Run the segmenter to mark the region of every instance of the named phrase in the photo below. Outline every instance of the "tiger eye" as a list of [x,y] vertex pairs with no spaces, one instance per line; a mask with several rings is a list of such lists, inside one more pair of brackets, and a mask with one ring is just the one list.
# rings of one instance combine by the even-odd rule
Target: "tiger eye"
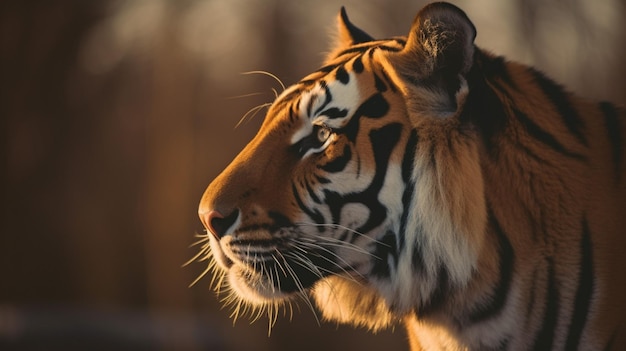
[[324,142],[331,136],[331,131],[328,129],[330,128],[322,127],[318,129],[317,133],[317,137],[319,141],[323,143]]

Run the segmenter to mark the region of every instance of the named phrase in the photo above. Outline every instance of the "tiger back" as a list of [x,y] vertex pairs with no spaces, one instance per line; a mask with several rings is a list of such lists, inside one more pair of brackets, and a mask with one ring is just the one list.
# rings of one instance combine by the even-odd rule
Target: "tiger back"
[[204,192],[198,212],[207,230],[198,259],[209,260],[216,288],[236,311],[249,311],[253,317],[267,312],[271,326],[281,308],[291,308],[293,303],[316,304],[325,319],[376,330],[403,323],[413,350],[548,350],[552,349],[617,350],[626,349],[626,254],[626,154],[624,150],[626,111],[608,102],[593,102],[573,95],[534,68],[512,62],[474,46],[475,26],[460,9],[446,3],[434,3],[423,8],[416,16],[408,36],[376,40],[350,22],[343,8],[340,14],[337,45],[321,68],[282,92],[272,104],[257,135]]

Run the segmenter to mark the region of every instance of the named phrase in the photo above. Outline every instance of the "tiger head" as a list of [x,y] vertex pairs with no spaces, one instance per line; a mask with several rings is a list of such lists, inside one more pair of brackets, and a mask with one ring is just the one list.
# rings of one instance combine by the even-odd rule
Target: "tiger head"
[[467,77],[473,65],[475,29],[463,12],[452,5],[434,4],[419,12],[408,36],[377,41],[350,23],[344,9],[340,12],[338,43],[321,68],[282,92],[272,104],[258,133],[236,158],[206,189],[199,207],[199,215],[209,234],[207,252],[213,263],[219,289],[228,290],[236,309],[268,310],[271,318],[278,305],[291,303],[301,297],[309,306],[312,295],[325,318],[379,329],[394,323],[417,304],[428,304],[437,293],[438,280],[445,278],[451,286],[467,284],[478,260],[486,217],[476,131],[463,118],[463,106],[469,93]]

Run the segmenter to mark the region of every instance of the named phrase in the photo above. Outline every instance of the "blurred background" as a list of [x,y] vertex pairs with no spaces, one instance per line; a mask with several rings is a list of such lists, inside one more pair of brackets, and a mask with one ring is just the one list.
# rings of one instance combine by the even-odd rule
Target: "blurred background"
[[[264,112],[234,128],[248,110],[273,99],[273,91],[281,86],[268,76],[240,74],[247,71],[265,69],[289,85],[318,67],[329,47],[339,7],[345,4],[352,21],[376,37],[406,34],[415,15],[426,1],[352,0],[335,1],[241,0],[89,0],[23,1],[5,0],[0,3],[0,118],[2,206],[0,227],[0,350],[283,350],[408,349],[402,327],[374,336],[362,330],[317,321],[304,304],[292,319],[280,317],[269,338],[266,318],[251,324],[245,318],[234,323],[209,287],[209,277],[187,287],[206,267],[206,262],[180,267],[199,250],[189,246],[203,229],[195,213],[203,190],[257,131]],[[536,66],[581,95],[623,103],[626,99],[626,7],[623,0],[474,0],[452,1],[466,10],[478,29],[477,43],[484,48]]]

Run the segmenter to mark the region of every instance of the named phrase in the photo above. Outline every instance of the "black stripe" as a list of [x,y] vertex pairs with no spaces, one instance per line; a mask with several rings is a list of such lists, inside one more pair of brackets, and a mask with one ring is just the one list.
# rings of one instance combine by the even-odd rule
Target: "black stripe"
[[386,177],[391,155],[399,140],[402,132],[402,125],[398,123],[393,123],[378,129],[370,131],[369,137],[374,153],[374,160],[376,168],[374,177],[370,185],[365,191],[360,194],[362,198],[360,202],[366,204],[370,209],[370,214],[368,220],[361,227],[357,229],[360,232],[368,232],[383,222],[387,214],[387,208],[382,205],[378,198]]
[[322,165],[319,165],[318,168],[330,173],[336,173],[344,170],[347,165],[352,157],[352,153],[349,145],[345,145],[344,149],[342,154],[334,159]]
[[350,77],[346,70],[343,66],[339,66],[336,72],[336,79],[345,85],[349,83]]
[[566,156],[579,160],[585,160],[584,156],[578,153],[569,150],[564,146],[551,134],[543,129],[533,121],[524,113],[519,110],[515,109],[514,113],[518,120],[522,125],[528,134],[537,140],[548,146],[555,151]]
[[507,62],[503,56],[499,56],[488,62],[488,68],[486,69],[489,75],[493,78],[499,79],[508,86],[514,89],[514,90],[518,90],[517,86],[509,73],[508,68]]
[[364,55],[367,54],[367,55],[370,59],[371,61],[373,58],[373,56],[376,50],[377,49],[379,48],[375,47],[368,51],[369,52],[364,53]]
[[482,305],[470,314],[469,319],[470,323],[474,323],[481,322],[501,312],[506,302],[508,296],[513,274],[514,258],[515,254],[512,246],[507,236],[491,210],[489,210],[489,221],[492,225],[498,241],[499,265],[500,273],[499,280],[493,291],[491,298],[491,302],[487,305]]
[[582,223],[583,227],[583,231],[581,241],[581,257],[577,291],[574,303],[572,321],[569,331],[566,344],[566,350],[573,350],[578,347],[587,319],[591,302],[593,297],[594,283],[592,245],[590,237],[590,230],[586,218],[584,218]]
[[402,38],[395,38],[392,40],[396,42],[403,47],[406,45],[406,40]]
[[490,73],[491,61],[488,56],[478,55],[480,52],[477,53],[477,62],[468,74],[469,95],[460,119],[470,121],[479,128],[486,149],[492,159],[496,160],[499,156],[498,136],[506,129],[509,119],[507,111],[500,96],[496,92],[494,85],[494,77]]
[[315,72],[325,73],[328,73],[335,69],[336,66],[337,68],[337,64],[330,64],[332,65],[327,65],[320,68]]
[[375,93],[360,105],[349,120],[348,124],[336,131],[346,136],[350,141],[354,143],[360,130],[360,123],[361,117],[378,118],[385,116],[389,109],[389,103],[386,101],[381,93]]
[[364,66],[362,60],[362,56],[359,56],[355,58],[353,62],[353,70],[356,72],[354,73],[359,73],[363,72],[364,68]]
[[[392,266],[396,270],[398,259],[398,248],[395,234],[389,230],[376,244],[373,254],[377,258],[372,266],[371,274],[377,277],[390,277]],[[390,260],[391,258],[391,267],[390,264]]]
[[533,312],[537,309],[536,304],[537,277],[537,268],[536,266],[531,277],[530,285],[528,301],[526,304],[525,322],[524,326],[524,330],[527,330],[533,316]]
[[[317,210],[312,210],[307,207],[302,200],[298,191],[296,184],[292,182],[292,192],[299,208],[317,224],[324,224],[325,222],[323,215]],[[317,228],[320,232],[324,230],[325,227],[321,226]]]
[[376,48],[378,48],[384,51],[393,52],[398,52],[402,50],[402,48],[400,47],[393,47],[385,45],[381,45]]
[[344,206],[348,204],[357,203],[361,203],[369,208],[369,214],[364,224],[360,227],[356,228],[356,232],[367,233],[382,224],[386,218],[388,209],[379,200],[380,192],[384,184],[392,152],[399,141],[402,131],[402,125],[398,123],[391,123],[379,129],[372,130],[369,134],[370,142],[374,151],[374,166],[375,164],[374,176],[368,188],[360,192],[350,192],[341,194],[335,191],[324,190],[325,203],[328,207],[334,223],[341,223],[340,217]]
[[577,138],[580,143],[586,146],[588,145],[586,137],[584,134],[585,127],[584,123],[574,106],[570,103],[568,95],[560,85],[549,79],[542,73],[534,69],[530,69],[531,74],[533,74],[536,82],[549,100],[553,103],[570,132]]
[[430,296],[426,297],[425,300],[426,302],[420,305],[415,313],[420,317],[424,317],[435,312],[440,309],[444,305],[447,300],[446,298],[449,296],[450,284],[448,272],[446,268],[440,265],[439,267],[437,276],[432,278],[436,279],[437,283],[437,286]]
[[315,175],[316,180],[322,184],[327,184],[331,182],[328,178],[322,177],[324,176]]
[[362,54],[373,47],[375,47],[375,45],[371,44],[367,45],[352,47],[342,51],[334,57],[338,58],[342,56],[347,54],[358,53]]
[[402,171],[402,178],[405,183],[408,183],[411,177],[413,169],[415,168],[415,157],[418,139],[417,131],[413,129],[410,134],[406,145],[403,159],[401,167]]
[[348,110],[346,109],[341,109],[334,107],[333,107],[323,111],[318,114],[317,112],[315,116],[325,116],[331,119],[342,118],[346,116],[347,116]]
[[401,168],[402,168],[402,177],[405,187],[402,197],[403,210],[400,221],[399,236],[399,247],[405,247],[406,230],[411,203],[414,196],[414,191],[415,185],[411,178],[412,172],[415,167],[415,156],[418,139],[416,131],[412,130],[407,143]]
[[387,87],[385,83],[378,75],[374,73],[375,85],[377,91],[382,92],[386,91],[387,89]]
[[372,96],[362,104],[359,108],[355,113],[355,116],[361,116],[361,115],[372,118],[377,118],[382,117],[386,115],[389,109],[389,104],[383,96],[382,94],[378,93]]
[[621,177],[621,171],[623,155],[623,149],[622,136],[621,134],[622,128],[616,107],[610,103],[606,102],[602,102],[599,106],[605,117],[605,123],[612,152],[614,169],[615,173],[616,181],[619,182]]
[[381,72],[382,78],[390,88],[392,92],[397,92],[398,90],[398,89],[395,84],[394,84],[385,70],[383,69]]
[[[316,109],[313,113],[311,116],[310,109],[309,107],[308,117],[318,116],[321,110],[325,108],[333,99],[333,96],[329,88],[324,80],[320,80],[320,85],[324,90],[324,100],[323,104]],[[312,97],[309,102],[309,104],[311,104],[317,100],[317,97]]]
[[[312,73],[307,76],[308,79],[302,80],[297,84],[309,85],[315,83],[319,78],[324,76],[331,72],[337,68],[338,68],[337,74],[341,75],[344,73],[340,72],[342,70],[346,72],[344,65],[350,61],[352,57],[347,58],[321,67],[316,70],[316,71]],[[357,56],[357,60],[360,60],[361,55]],[[339,78],[336,76],[337,80]]]
[[[414,273],[424,275],[425,273],[425,264],[424,259],[423,248],[420,242],[416,242],[414,247],[411,258],[411,263]],[[423,229],[421,225],[417,228],[410,228],[416,231],[414,235],[418,237],[422,237]]]
[[546,303],[542,326],[540,327],[536,336],[532,350],[552,350],[558,317],[559,305],[558,301],[559,297],[556,281],[553,259],[548,259],[548,273],[547,290],[545,298]]
[[314,189],[312,189],[310,184],[309,182],[305,180],[304,182],[306,186],[307,191],[311,198],[315,203],[320,204],[321,202],[321,201],[317,195],[315,193]]
[[412,181],[408,181],[405,186],[402,197],[403,211],[401,215],[400,221],[399,234],[399,246],[404,248],[407,234],[407,225],[410,207],[413,198],[415,194],[415,183]]

